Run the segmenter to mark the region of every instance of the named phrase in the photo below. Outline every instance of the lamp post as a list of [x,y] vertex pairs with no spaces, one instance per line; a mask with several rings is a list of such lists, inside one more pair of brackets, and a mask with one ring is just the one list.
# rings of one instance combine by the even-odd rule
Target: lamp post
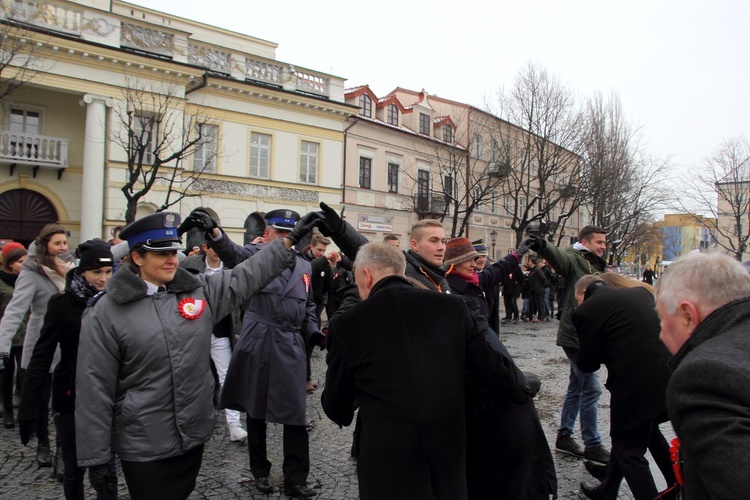
[[492,253],[493,261],[496,260],[495,250],[496,242],[498,234],[496,230],[493,229],[490,234],[491,243],[492,247]]

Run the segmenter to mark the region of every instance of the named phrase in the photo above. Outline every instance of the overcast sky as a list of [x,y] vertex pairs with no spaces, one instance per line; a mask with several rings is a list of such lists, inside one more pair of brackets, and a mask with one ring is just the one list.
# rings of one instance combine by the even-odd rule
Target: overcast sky
[[326,0],[316,2],[223,0],[134,0],[137,4],[275,42],[279,61],[344,77],[349,87],[368,83],[379,97],[400,86],[483,107],[486,96],[493,96],[499,87],[512,85],[514,75],[530,61],[548,70],[584,98],[597,91],[618,93],[629,121],[640,128],[649,151],[660,158],[670,156],[677,167],[699,166],[725,138],[748,134],[750,114],[750,29],[750,3],[746,0],[615,1],[593,0],[480,1],[468,0],[453,2],[412,0],[361,2]]

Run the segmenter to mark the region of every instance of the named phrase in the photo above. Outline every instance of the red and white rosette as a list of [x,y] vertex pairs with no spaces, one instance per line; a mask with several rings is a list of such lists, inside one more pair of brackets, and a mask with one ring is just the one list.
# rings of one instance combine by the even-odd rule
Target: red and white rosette
[[310,276],[306,273],[302,275],[302,280],[304,283],[306,288],[306,292],[309,292],[311,280]]
[[195,320],[199,318],[205,310],[206,304],[205,300],[189,298],[185,298],[178,304],[178,310],[183,317],[189,320]]

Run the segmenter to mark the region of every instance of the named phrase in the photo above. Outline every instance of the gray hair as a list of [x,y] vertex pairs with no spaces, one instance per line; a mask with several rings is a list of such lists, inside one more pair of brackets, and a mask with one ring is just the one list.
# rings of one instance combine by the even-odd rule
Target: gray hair
[[404,255],[402,251],[394,247],[384,243],[376,242],[370,242],[359,248],[354,264],[355,269],[363,267],[371,268],[377,272],[392,275],[404,276],[405,272],[406,263]]
[[715,253],[692,253],[679,258],[667,267],[655,284],[657,300],[669,314],[674,314],[680,302],[687,300],[695,304],[702,313],[708,313],[730,302],[750,296],[750,275],[739,262],[726,255]]

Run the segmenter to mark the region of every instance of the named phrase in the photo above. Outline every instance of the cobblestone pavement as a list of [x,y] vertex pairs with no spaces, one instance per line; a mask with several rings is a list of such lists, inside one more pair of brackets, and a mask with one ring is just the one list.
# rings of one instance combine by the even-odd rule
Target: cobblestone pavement
[[[217,411],[214,436],[206,445],[203,464],[196,489],[190,499],[275,499],[288,498],[278,490],[283,485],[281,444],[282,440],[282,426],[268,424],[268,446],[269,458],[274,465],[270,476],[277,490],[269,495],[258,493],[248,467],[247,444],[230,442],[222,412]],[[349,456],[352,428],[340,429],[326,418],[320,406],[320,396],[325,370],[325,353],[316,349],[313,358],[313,378],[322,384],[315,393],[308,396],[308,418],[311,424],[310,435],[310,450],[311,468],[308,484],[319,492],[318,498],[341,500],[359,498],[355,463]],[[567,387],[568,363],[561,348],[554,346],[558,322],[554,320],[548,323],[509,325],[501,328],[501,338],[523,370],[536,372],[542,380],[542,388],[535,401],[551,448],[553,448],[563,396]],[[52,477],[51,468],[41,469],[35,465],[35,442],[26,447],[21,446],[17,429],[0,429],[0,498],[23,499],[55,499],[63,497],[61,484]],[[579,492],[580,480],[595,481],[585,470],[580,460],[553,452],[559,481],[558,496],[562,499],[584,498]],[[609,447],[609,398],[606,390],[600,402],[599,430]],[[627,485],[622,483],[619,499],[632,499]],[[129,499],[123,480],[120,476],[120,499]],[[656,472],[657,484],[663,487],[663,478]],[[94,498],[93,490],[88,487],[87,498]],[[665,431],[670,438],[673,432],[667,424]]]

